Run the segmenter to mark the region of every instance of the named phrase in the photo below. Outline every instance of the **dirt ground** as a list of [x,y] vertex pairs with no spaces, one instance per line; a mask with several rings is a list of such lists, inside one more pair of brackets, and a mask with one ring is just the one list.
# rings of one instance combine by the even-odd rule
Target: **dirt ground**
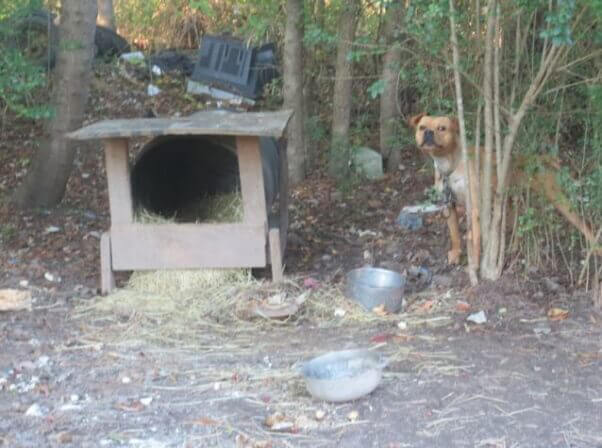
[[[286,274],[293,281],[316,288],[341,283],[347,270],[369,263],[402,271],[421,265],[434,274],[429,286],[409,284],[404,313],[355,323],[336,318],[334,303],[331,318],[318,321],[303,315],[279,325],[257,325],[253,330],[194,328],[200,339],[159,345],[136,337],[106,339],[90,330],[98,325],[76,311],[98,300],[99,235],[110,226],[102,154],[93,143],[80,149],[64,202],[57,209],[20,212],[10,205],[7,198],[23,177],[43,131],[39,127],[5,116],[0,144],[0,287],[31,290],[33,310],[0,313],[0,446],[5,447],[319,447],[602,447],[602,315],[591,307],[591,295],[570,285],[561,271],[531,269],[528,275],[512,267],[499,282],[470,287],[463,269],[446,266],[447,235],[443,220],[431,219],[418,231],[403,231],[394,221],[401,207],[421,201],[431,178],[424,161],[413,152],[405,152],[402,169],[380,181],[366,181],[341,192],[317,173],[291,192],[291,221]],[[327,351],[356,347],[375,347],[391,359],[377,390],[353,402],[334,404],[317,401],[308,394],[297,368],[300,362]],[[87,120],[145,115],[149,109],[160,115],[196,110],[192,100],[174,100],[184,88],[176,81],[157,97],[147,98],[144,85],[125,80],[110,66],[98,66]],[[469,323],[468,315],[484,310],[488,321],[482,324]],[[558,321],[547,317],[553,307],[569,312]]]

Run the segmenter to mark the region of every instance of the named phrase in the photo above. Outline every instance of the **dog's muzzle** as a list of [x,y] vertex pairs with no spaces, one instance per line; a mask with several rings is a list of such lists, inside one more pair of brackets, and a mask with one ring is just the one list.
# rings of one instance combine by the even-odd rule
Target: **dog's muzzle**
[[434,146],[436,145],[434,137],[434,132],[431,130],[426,130],[424,131],[423,140],[423,145],[429,145]]

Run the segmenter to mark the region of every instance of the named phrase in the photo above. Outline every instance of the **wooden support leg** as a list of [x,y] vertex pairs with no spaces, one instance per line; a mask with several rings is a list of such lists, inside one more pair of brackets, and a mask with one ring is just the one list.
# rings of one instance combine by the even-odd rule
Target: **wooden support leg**
[[289,218],[288,213],[289,198],[288,193],[288,170],[287,149],[285,144],[280,144],[279,147],[280,171],[279,184],[279,209],[280,229],[281,251],[282,255],[285,256],[287,243]]
[[272,271],[272,278],[273,282],[278,284],[283,282],[283,276],[282,257],[280,237],[280,232],[278,228],[270,228],[268,235],[271,267]]
[[114,274],[112,269],[111,252],[110,236],[108,232],[104,232],[101,237],[100,244],[101,277],[100,284],[101,294],[105,295],[111,292],[116,287]]

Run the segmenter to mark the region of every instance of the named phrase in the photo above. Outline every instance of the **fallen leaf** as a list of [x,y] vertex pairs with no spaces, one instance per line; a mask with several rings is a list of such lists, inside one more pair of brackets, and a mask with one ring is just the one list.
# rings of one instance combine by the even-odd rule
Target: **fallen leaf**
[[143,411],[145,407],[140,401],[136,400],[131,400],[129,401],[123,402],[119,402],[114,405],[115,409],[127,412],[138,412]]
[[467,312],[471,309],[471,305],[469,303],[462,301],[457,301],[456,306],[455,308],[457,312]]
[[418,306],[417,309],[418,312],[428,312],[432,309],[435,302],[434,300],[427,300]]
[[388,333],[381,333],[371,337],[370,342],[375,343],[383,343],[388,341],[394,338],[396,334]]
[[277,412],[277,413],[272,414],[267,416],[264,422],[265,426],[269,428],[271,428],[278,423],[283,421],[286,417],[282,414]]
[[555,308],[551,308],[548,312],[547,315],[549,319],[554,321],[563,320],[567,318],[569,313],[568,310],[565,310],[561,308],[559,308],[553,307]]
[[389,314],[387,310],[386,309],[384,304],[382,304],[378,306],[373,308],[372,311],[375,314],[379,316],[385,316]]
[[207,417],[200,417],[200,418],[190,421],[190,423],[195,425],[202,426],[212,426],[219,425],[220,422],[211,418]]

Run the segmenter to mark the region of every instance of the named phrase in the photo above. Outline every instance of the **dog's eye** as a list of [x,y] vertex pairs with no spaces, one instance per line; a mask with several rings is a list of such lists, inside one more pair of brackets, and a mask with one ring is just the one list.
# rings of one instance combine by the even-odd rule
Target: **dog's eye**
[[444,126],[439,126],[437,129],[437,130],[442,132],[446,131],[446,127]]
[[421,131],[425,130],[425,126],[424,125],[420,125],[422,126],[419,126],[419,130]]

